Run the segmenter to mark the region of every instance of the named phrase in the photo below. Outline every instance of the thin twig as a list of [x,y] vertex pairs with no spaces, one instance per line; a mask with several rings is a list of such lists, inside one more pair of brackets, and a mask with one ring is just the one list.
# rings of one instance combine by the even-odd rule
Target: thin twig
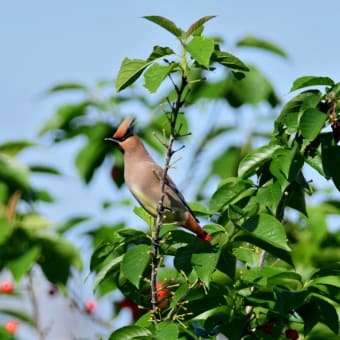
[[184,102],[181,97],[187,85],[187,81],[185,77],[182,77],[180,88],[177,86],[170,77],[177,94],[177,100],[173,104],[168,101],[171,108],[170,116],[168,118],[170,126],[170,136],[167,145],[164,168],[162,177],[160,181],[161,189],[161,195],[157,209],[157,215],[155,223],[155,227],[152,234],[151,269],[151,294],[152,316],[152,320],[155,325],[161,320],[160,312],[157,300],[157,273],[159,265],[159,257],[160,237],[159,235],[164,215],[164,210],[165,189],[167,181],[167,176],[170,165],[171,158],[175,152],[173,149],[173,144],[177,136],[176,127],[177,118],[181,108],[183,106]]
[[189,296],[191,292],[197,285],[201,283],[202,282],[198,279],[196,279],[191,286],[190,284],[189,287],[187,291],[185,293],[178,301],[176,304],[176,305],[168,314],[166,318],[168,320],[173,320],[178,311],[181,309],[188,296]]

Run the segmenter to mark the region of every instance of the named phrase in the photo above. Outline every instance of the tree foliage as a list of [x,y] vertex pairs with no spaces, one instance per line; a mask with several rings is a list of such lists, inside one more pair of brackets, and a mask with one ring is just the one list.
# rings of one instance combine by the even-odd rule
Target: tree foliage
[[[151,111],[139,134],[155,153],[163,155],[171,131],[168,119],[173,103],[180,102],[181,108],[176,127],[182,137],[176,142],[185,143],[192,151],[186,167],[195,181],[195,201],[191,205],[192,210],[204,221],[204,228],[214,237],[210,244],[199,242],[195,236],[170,225],[161,225],[157,273],[159,318],[152,323],[150,282],[152,255],[151,230],[155,227],[151,218],[141,207],[133,210],[149,228],[138,229],[130,227],[127,222],[113,221],[108,225],[99,225],[88,234],[92,239],[94,249],[88,266],[95,277],[95,288],[102,296],[118,289],[132,305],[138,306],[135,323],[117,330],[111,334],[110,339],[132,339],[136,338],[181,339],[214,338],[221,332],[229,339],[285,339],[288,330],[295,330],[309,339],[336,338],[339,333],[340,271],[339,230],[330,230],[328,216],[339,214],[340,204],[325,193],[317,203],[309,198],[321,191],[316,185],[319,180],[328,179],[335,190],[340,190],[340,134],[339,111],[340,85],[327,76],[303,76],[293,81],[291,99],[282,105],[271,83],[257,67],[224,50],[222,39],[210,37],[204,33],[204,26],[213,16],[202,17],[184,31],[169,19],[158,16],[145,16],[147,20],[166,30],[176,38],[178,47],[156,45],[145,59],[124,58],[114,84],[117,93],[97,98],[91,89],[82,84],[72,83],[60,84],[50,89],[49,93],[77,91],[83,95],[82,101],[62,105],[41,129],[40,135],[48,136],[57,144],[82,135],[85,141],[75,156],[75,165],[83,182],[90,183],[98,169],[110,165],[109,174],[118,189],[123,185],[123,164],[121,154],[103,141],[110,136],[122,119],[124,110],[131,103],[137,104],[142,112]],[[70,268],[81,268],[80,254],[64,236],[65,232],[82,224],[88,217],[74,218],[51,229],[48,221],[32,207],[40,201],[53,203],[53,198],[49,192],[33,187],[31,177],[36,172],[60,176],[59,171],[42,165],[27,166],[19,162],[17,156],[23,150],[34,146],[30,141],[15,141],[0,146],[0,240],[0,268],[9,268],[17,281],[29,274],[34,265],[40,266],[47,279],[56,284],[65,285],[70,277]],[[197,145],[190,145],[189,132],[195,135],[197,126],[206,113],[200,108],[203,103],[216,103],[231,110],[237,115],[240,109],[247,109],[248,119],[257,120],[253,107],[275,108],[281,112],[272,121],[271,130],[265,131],[259,126],[242,145],[221,143],[232,133],[242,133],[243,124],[221,125],[218,117],[214,117]],[[287,54],[275,44],[249,36],[238,41],[233,48],[259,48],[283,57]],[[125,198],[103,204],[105,209],[120,209]],[[114,85],[109,82],[99,82],[96,88],[104,93]],[[195,175],[197,164],[208,170],[199,177]],[[214,156],[202,161],[207,149]],[[144,90],[139,88],[142,78]]]

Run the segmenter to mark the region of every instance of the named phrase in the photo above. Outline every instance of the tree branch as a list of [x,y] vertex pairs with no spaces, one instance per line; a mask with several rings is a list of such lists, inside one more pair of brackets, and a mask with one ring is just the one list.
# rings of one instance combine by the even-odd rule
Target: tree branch
[[161,317],[157,299],[157,273],[159,265],[159,259],[160,237],[159,235],[161,226],[163,222],[164,211],[165,188],[167,181],[167,177],[170,164],[171,158],[176,151],[173,150],[173,144],[177,137],[176,124],[180,110],[184,103],[182,96],[187,85],[186,77],[182,76],[180,88],[175,84],[171,78],[170,78],[177,94],[177,98],[175,103],[169,103],[171,110],[168,120],[170,125],[170,134],[166,150],[165,163],[163,171],[163,175],[160,182],[161,188],[161,195],[157,209],[157,216],[155,222],[155,227],[152,234],[151,271],[151,294],[152,316],[153,323],[156,324],[160,321]]

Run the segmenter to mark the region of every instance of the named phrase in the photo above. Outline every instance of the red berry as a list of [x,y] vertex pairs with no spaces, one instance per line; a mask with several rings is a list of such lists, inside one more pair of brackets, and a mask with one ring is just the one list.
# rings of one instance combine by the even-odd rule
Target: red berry
[[299,338],[299,334],[297,330],[291,329],[287,329],[285,332],[285,336],[289,339],[293,340],[297,340]]
[[5,330],[6,331],[11,334],[17,333],[16,332],[19,326],[18,322],[14,320],[10,320],[6,322],[4,326]]
[[11,294],[13,292],[14,288],[14,284],[10,281],[3,281],[0,286],[0,291],[5,294]]
[[169,303],[169,299],[168,298],[170,293],[170,289],[165,287],[167,286],[162,282],[158,282],[156,288],[157,286],[157,301],[160,308],[164,308],[168,307]]
[[90,299],[86,301],[85,306],[85,311],[89,314],[93,313],[97,308],[97,304],[96,300],[92,299]]
[[266,333],[267,334],[271,334],[272,332],[272,328],[268,325],[263,325],[261,328],[262,332]]

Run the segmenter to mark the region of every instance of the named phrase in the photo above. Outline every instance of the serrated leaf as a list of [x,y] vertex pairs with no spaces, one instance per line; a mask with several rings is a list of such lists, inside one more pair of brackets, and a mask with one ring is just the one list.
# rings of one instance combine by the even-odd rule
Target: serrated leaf
[[206,287],[209,287],[212,275],[216,268],[217,263],[219,258],[219,253],[197,253],[192,254],[191,262],[195,271],[196,272],[199,279],[204,283]]
[[172,63],[168,65],[161,65],[157,63],[153,63],[147,70],[144,74],[144,78],[145,82],[144,86],[148,89],[150,93],[155,93],[163,81],[172,71],[176,66],[177,65],[176,63]]
[[249,71],[249,68],[238,58],[232,54],[227,52],[215,50],[213,56],[213,61],[220,63],[220,64],[233,70],[248,71]]
[[330,86],[334,85],[334,81],[330,78],[329,77],[317,76],[304,76],[298,78],[294,81],[292,86],[290,90],[291,92],[305,87],[314,86]]
[[261,147],[257,149],[251,153],[245,156],[241,161],[239,165],[238,174],[239,177],[246,178],[256,173],[260,166],[267,162],[268,160],[272,158],[273,153],[281,147],[276,144],[270,144]]
[[152,62],[139,59],[133,59],[125,58],[122,63],[119,70],[115,86],[116,86],[116,91],[119,92],[134,83],[141,75],[145,69],[145,68]]
[[185,34],[185,39],[187,39],[192,35],[202,26],[208,21],[216,17],[215,15],[210,15],[212,16],[205,16],[199,19],[191,25]]
[[278,248],[285,250],[290,251],[290,249],[287,243],[287,239],[283,225],[275,218],[273,216],[266,214],[260,214],[260,215],[249,218],[242,226],[243,229],[248,231],[258,238]]
[[317,109],[313,108],[309,108],[302,113],[299,124],[302,136],[308,140],[312,141],[313,140],[318,136],[327,119],[327,115]]
[[254,47],[266,50],[276,54],[285,58],[287,57],[287,55],[285,51],[277,45],[262,39],[252,36],[247,36],[239,40],[236,44],[236,46],[243,47]]
[[149,245],[141,244],[135,246],[127,251],[124,256],[121,265],[121,269],[126,278],[138,289],[142,275],[144,271],[149,263],[151,258],[150,253],[151,249]]
[[209,68],[210,63],[210,59],[214,50],[214,46],[215,44],[213,39],[205,38],[206,37],[194,36],[190,41],[190,42],[185,45],[186,50],[190,53],[191,57],[196,60],[199,64],[207,68]]
[[134,325],[132,325],[128,326],[122,327],[115,331],[110,335],[109,340],[130,340],[146,337],[150,338],[152,334],[149,329]]
[[120,265],[123,259],[123,255],[111,259],[108,263],[107,262],[101,270],[97,273],[93,286],[93,288],[95,291],[98,286],[107,276],[114,268]]
[[182,29],[178,28],[175,23],[168,19],[164,17],[160,16],[144,16],[143,18],[152,22],[158,25],[168,31],[174,35],[178,38],[180,38],[181,37],[183,33]]

